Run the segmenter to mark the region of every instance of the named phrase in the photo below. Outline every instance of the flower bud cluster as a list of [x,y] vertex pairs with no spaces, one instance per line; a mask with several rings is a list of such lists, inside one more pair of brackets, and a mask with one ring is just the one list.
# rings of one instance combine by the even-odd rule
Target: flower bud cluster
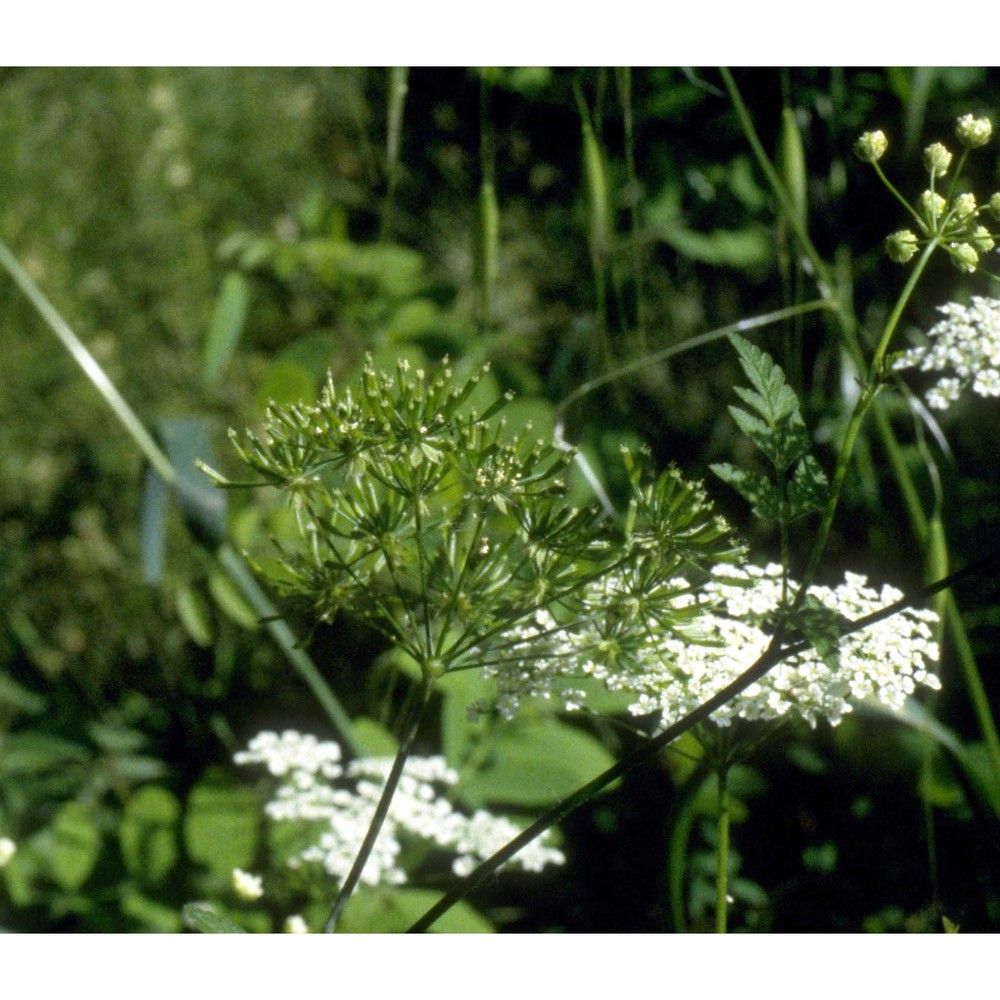
[[[936,182],[946,176],[952,164],[953,154],[944,144],[937,142],[925,147],[923,158],[930,180],[930,187],[921,194],[911,211],[920,229],[919,235],[909,229],[899,230],[886,238],[884,248],[888,257],[896,263],[905,264],[915,256],[920,246],[934,239],[947,252],[958,269],[968,273],[976,271],[980,264],[980,255],[992,251],[996,246],[994,234],[977,220],[983,211],[973,193],[960,193],[948,200],[935,190]],[[957,120],[955,134],[965,152],[986,145],[992,136],[992,121],[969,114]],[[887,151],[888,143],[884,134],[878,131],[863,134],[855,145],[854,152],[862,161],[877,164]],[[1000,219],[1000,192],[992,196],[986,207],[993,218]],[[964,162],[964,151],[958,167]]]

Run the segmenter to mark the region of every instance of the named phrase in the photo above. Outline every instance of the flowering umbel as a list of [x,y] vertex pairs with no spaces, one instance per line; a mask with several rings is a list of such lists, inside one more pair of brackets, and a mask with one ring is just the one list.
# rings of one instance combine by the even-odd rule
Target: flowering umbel
[[[694,613],[688,634],[661,632],[647,626],[644,639],[619,648],[618,658],[607,656],[607,643],[596,624],[549,644],[547,660],[533,647],[532,687],[527,681],[530,672],[511,670],[500,681],[505,697],[502,705],[511,715],[525,695],[538,694],[539,677],[597,678],[612,691],[633,695],[630,711],[636,715],[656,714],[663,729],[696,708],[747,670],[770,646],[775,617],[782,605],[782,568],[774,563],[764,567],[719,567],[717,578],[705,586],[697,598],[678,585],[674,600]],[[878,610],[903,596],[889,585],[874,591],[863,576],[849,573],[837,588],[810,586],[805,612],[830,639],[822,654],[815,649],[789,657],[710,716],[715,727],[727,727],[737,718],[749,721],[803,720],[813,727],[820,718],[835,726],[857,701],[870,699],[897,710],[919,685],[936,690],[940,685],[933,669],[940,655],[931,630],[938,618],[932,610],[909,609],[841,638],[839,626]],[[562,689],[563,702],[585,703],[586,692]]]
[[[975,272],[980,267],[980,255],[991,251],[995,246],[994,234],[978,221],[983,211],[972,192],[959,192],[948,199],[936,190],[936,183],[948,173],[954,156],[943,143],[934,143],[924,148],[923,161],[931,184],[908,209],[921,232],[917,235],[909,230],[900,230],[887,237],[884,242],[885,252],[894,263],[906,264],[914,257],[921,246],[938,246],[947,252],[956,268],[967,273]],[[956,135],[965,150],[959,160],[959,171],[968,151],[985,145],[991,137],[992,123],[987,118],[977,119],[969,113],[956,122]],[[870,132],[862,135],[855,145],[854,152],[863,161],[875,165],[880,176],[897,197],[901,197],[888,181],[877,164],[888,147],[882,132]],[[987,206],[991,215],[1000,219],[1000,198],[993,196]]]
[[[269,821],[290,831],[282,843],[293,844],[282,861],[292,871],[317,865],[340,882],[347,876],[365,836],[392,762],[391,758],[360,758],[344,764],[339,745],[288,729],[282,733],[262,732],[251,741],[247,749],[234,755],[236,764],[263,764],[278,781],[276,792],[264,809]],[[400,858],[404,844],[415,844],[452,854],[452,870],[459,876],[467,874],[480,862],[517,835],[519,828],[511,821],[480,809],[467,816],[456,808],[447,796],[458,780],[458,774],[440,757],[409,757],[386,820],[360,878],[367,885],[400,885],[410,880]],[[509,862],[528,871],[541,871],[546,865],[563,863],[563,854],[544,839],[534,841]],[[251,889],[260,887],[241,871],[236,891]]]

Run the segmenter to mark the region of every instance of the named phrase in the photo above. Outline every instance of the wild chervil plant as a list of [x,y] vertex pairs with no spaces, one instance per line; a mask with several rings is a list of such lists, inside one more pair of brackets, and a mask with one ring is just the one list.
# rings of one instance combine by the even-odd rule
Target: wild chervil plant
[[[592,655],[621,669],[634,669],[634,654],[655,632],[698,640],[689,633],[710,568],[739,561],[744,553],[700,489],[671,469],[654,479],[645,474],[643,463],[625,456],[633,496],[622,524],[611,522],[596,504],[580,511],[566,504],[564,475],[573,456],[555,447],[507,433],[500,413],[511,397],[493,399],[481,413],[471,404],[481,376],[461,377],[445,366],[434,377],[401,361],[392,375],[365,366],[358,385],[339,392],[330,380],[317,406],[271,407],[261,432],[236,443],[241,460],[260,477],[253,485],[273,485],[285,494],[296,516],[301,546],[282,555],[277,584],[325,622],[344,611],[371,625],[418,665],[422,680],[402,729],[401,745],[378,803],[372,803],[368,836],[356,846],[356,862],[346,873],[336,864],[325,865],[341,886],[328,926],[331,930],[365,869],[406,771],[411,745],[437,680],[451,672],[478,668],[502,678],[496,707],[509,716],[520,694],[552,695],[552,661],[568,676],[580,676],[579,660],[552,650],[583,635]],[[213,474],[220,486],[247,485]],[[571,689],[560,696],[571,706],[579,696]],[[326,858],[344,853],[328,844]]]
[[[456,671],[474,670],[495,681],[495,696],[471,709],[512,720],[528,700],[541,699],[570,712],[588,707],[587,679],[631,697],[630,711],[666,734],[690,726],[718,780],[717,930],[727,930],[729,815],[727,773],[778,726],[790,722],[837,724],[861,700],[896,709],[920,687],[937,689],[936,613],[905,607],[890,616],[879,612],[902,601],[900,591],[848,571],[837,586],[818,585],[816,578],[859,429],[877,394],[908,367],[944,374],[928,394],[929,405],[944,409],[968,385],[981,395],[1000,395],[1000,303],[983,299],[944,308],[947,318],[930,332],[930,344],[889,358],[888,349],[907,303],[934,250],[942,249],[962,272],[976,271],[995,242],[974,196],[955,187],[966,155],[990,139],[990,121],[965,116],[955,130],[963,151],[946,195],[937,190],[951,166],[952,153],[938,142],[924,152],[930,185],[913,207],[897,193],[878,165],[889,145],[881,131],[864,134],[855,149],[904,204],[919,230],[893,233],[885,250],[899,264],[919,258],[876,343],[829,479],[815,455],[797,397],[771,356],[738,335],[729,337],[749,385],[736,387],[732,418],[761,454],[764,467],[717,464],[712,470],[747,501],[754,516],[779,528],[781,563],[752,563],[702,489],[673,468],[654,475],[645,456],[624,455],[630,494],[622,516],[610,517],[596,504],[580,510],[567,504],[565,477],[573,456],[560,448],[508,433],[501,415],[509,395],[476,408],[481,376],[463,376],[445,365],[433,375],[400,362],[392,374],[366,364],[356,384],[339,390],[329,379],[319,404],[269,408],[261,432],[234,439],[241,459],[258,477],[248,484],[213,476],[221,486],[269,485],[283,492],[295,514],[300,544],[281,555],[277,584],[324,622],[344,611],[367,623],[416,663],[422,681],[405,714],[396,758],[342,760],[339,746],[293,732],[260,734],[236,761],[264,765],[279,782],[266,814],[287,832],[278,855],[292,872],[318,865],[340,890],[325,928],[333,930],[357,882],[399,884],[407,879],[400,846],[407,838],[454,855],[452,870],[459,877],[514,852],[495,850],[517,828],[483,811],[464,816],[446,797],[457,776],[441,758],[409,755],[436,682]],[[804,572],[793,576],[789,529],[794,521],[818,514],[820,521]],[[535,870],[563,859],[557,848],[538,841],[518,857],[523,867]],[[237,871],[233,889],[247,898],[261,893],[257,876]],[[423,927],[451,902],[448,897],[417,925]],[[1000,218],[1000,192],[989,199],[990,211]],[[513,842],[521,848],[547,818]]]

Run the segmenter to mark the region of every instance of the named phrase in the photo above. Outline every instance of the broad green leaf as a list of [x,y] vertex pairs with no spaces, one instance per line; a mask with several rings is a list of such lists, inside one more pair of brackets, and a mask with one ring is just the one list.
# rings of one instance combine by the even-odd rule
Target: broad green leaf
[[438,683],[438,688],[444,695],[441,713],[441,729],[442,751],[449,765],[457,769],[461,769],[471,750],[481,739],[487,722],[483,720],[470,721],[469,710],[479,699],[492,695],[492,686],[483,679],[478,671],[466,670],[446,674]]
[[166,546],[166,527],[170,504],[171,489],[153,467],[149,465],[145,472],[143,482],[140,517],[140,558],[144,583],[155,585],[161,583]]
[[42,842],[45,846],[52,877],[62,889],[71,893],[81,888],[91,873],[99,855],[101,846],[101,835],[92,813],[81,804],[74,802],[67,802],[59,809],[52,824]]
[[189,903],[182,908],[182,917],[185,924],[202,933],[246,933],[244,929],[223,914],[212,908],[211,904],[197,903]]
[[260,620],[256,612],[251,608],[229,576],[220,569],[213,567],[209,574],[208,585],[211,595],[219,607],[229,618],[242,627],[249,630],[256,630],[260,625]]
[[673,218],[666,224],[655,227],[662,239],[686,257],[713,265],[743,269],[764,264],[773,256],[773,248],[770,236],[766,229],[755,226],[737,230],[718,229],[705,233],[687,228]]
[[259,831],[258,800],[250,789],[239,786],[221,784],[204,778],[192,790],[187,801],[183,825],[184,841],[187,852],[192,859],[216,872],[227,874],[237,867],[246,868],[250,866],[256,853]]
[[[340,920],[337,930],[342,933],[403,933],[432,906],[440,899],[443,893],[432,890],[404,887],[391,889],[362,887],[353,895]],[[442,933],[491,933],[496,929],[468,903],[461,901],[443,915],[432,927],[432,931]]]
[[398,750],[398,742],[389,730],[374,719],[367,717],[359,717],[353,721],[353,730],[355,739],[363,749],[366,756],[394,757]]
[[6,672],[0,672],[0,705],[13,713],[20,713],[36,715],[44,711],[47,702],[43,697],[14,680]]
[[179,856],[178,823],[181,813],[181,803],[168,789],[158,786],[145,786],[131,796],[124,807],[119,836],[123,858],[129,872],[149,884],[158,883],[171,869]]
[[183,923],[181,915],[177,910],[149,898],[133,887],[128,887],[123,890],[120,904],[122,912],[127,916],[138,922],[152,933],[177,933],[183,931]]
[[205,343],[203,369],[203,379],[206,385],[213,386],[218,383],[237,346],[245,324],[249,299],[249,285],[245,276],[239,272],[234,271],[227,274],[223,281],[212,315]]
[[458,796],[471,807],[492,803],[532,807],[548,805],[570,794],[613,764],[615,759],[596,738],[566,723],[551,718],[514,723],[499,733],[490,746],[489,756],[475,772],[463,776],[458,787]]
[[192,584],[182,584],[176,589],[175,600],[178,617],[188,635],[195,644],[203,648],[211,647],[213,640],[213,623],[207,603],[199,590]]
[[91,759],[90,751],[78,744],[49,734],[29,731],[22,731],[5,736],[0,743],[0,774],[7,776],[27,775],[65,768],[74,764],[84,764]]
[[314,402],[317,396],[318,381],[303,365],[296,361],[288,360],[277,360],[271,364],[256,392],[256,402],[259,409],[264,410],[270,404],[289,405]]

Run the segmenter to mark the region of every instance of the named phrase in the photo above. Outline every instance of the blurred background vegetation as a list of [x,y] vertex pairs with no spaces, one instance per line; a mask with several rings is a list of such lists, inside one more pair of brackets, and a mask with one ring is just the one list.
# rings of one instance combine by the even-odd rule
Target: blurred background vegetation
[[[715,69],[267,69],[9,69],[0,73],[0,235],[166,449],[186,488],[168,496],[110,410],[12,281],[0,277],[0,826],[20,847],[0,876],[0,924],[21,931],[179,931],[184,902],[227,896],[232,865],[254,866],[265,849],[256,788],[231,766],[231,754],[262,728],[297,728],[332,737],[331,723],[220,557],[222,538],[260,558],[288,526],[264,496],[207,494],[194,457],[237,474],[224,430],[254,425],[268,400],[314,399],[327,370],[348,380],[365,357],[491,366],[497,386],[518,391],[513,417],[551,434],[559,405],[582,383],[727,323],[816,297],[814,281]],[[834,730],[789,731],[735,777],[734,927],[773,931],[940,930],[943,916],[972,931],[1000,927],[1000,785],[989,722],[968,687],[979,678],[987,707],[999,698],[997,581],[979,578],[957,595],[977,674],[946,636],[942,694],[906,724],[860,712]],[[925,187],[919,153],[966,112],[996,116],[997,72],[976,69],[749,70],[734,73],[763,146],[796,192],[811,241],[851,303],[857,338],[870,346],[905,277],[879,249],[902,211],[849,152],[860,131],[881,127],[890,138],[887,172],[912,197]],[[495,928],[516,930],[647,931],[709,927],[712,902],[712,789],[691,759],[672,751],[563,824],[567,868],[540,876],[506,876],[471,900]],[[644,441],[691,476],[709,478],[708,464],[746,455],[726,410],[737,369],[720,343],[642,365],[566,407],[566,430],[615,497],[619,445]],[[976,398],[946,414],[939,429],[918,422],[896,394],[881,406],[924,515],[943,530],[953,567],[975,556],[1000,523],[995,403]],[[831,581],[848,569],[913,589],[929,573],[927,544],[873,423],[860,443],[825,568]],[[640,738],[625,726],[535,719],[507,739],[505,760],[465,800],[530,813],[575,787]],[[373,638],[346,620],[324,627],[292,619],[293,630],[350,716],[367,719],[367,745],[385,745],[406,676]],[[798,389],[829,468],[854,388],[852,356],[833,318],[815,315],[759,334]],[[917,294],[903,338],[932,324],[937,304],[992,289],[939,261]],[[763,560],[777,555],[777,539],[750,521],[738,498],[717,482],[708,486]],[[295,898],[230,911],[253,930],[274,928]],[[971,162],[978,192],[1000,188],[995,144]],[[460,706],[461,690],[441,700],[444,731]],[[442,734],[428,730],[420,752],[436,752]],[[811,523],[801,526],[797,552],[806,553]]]

